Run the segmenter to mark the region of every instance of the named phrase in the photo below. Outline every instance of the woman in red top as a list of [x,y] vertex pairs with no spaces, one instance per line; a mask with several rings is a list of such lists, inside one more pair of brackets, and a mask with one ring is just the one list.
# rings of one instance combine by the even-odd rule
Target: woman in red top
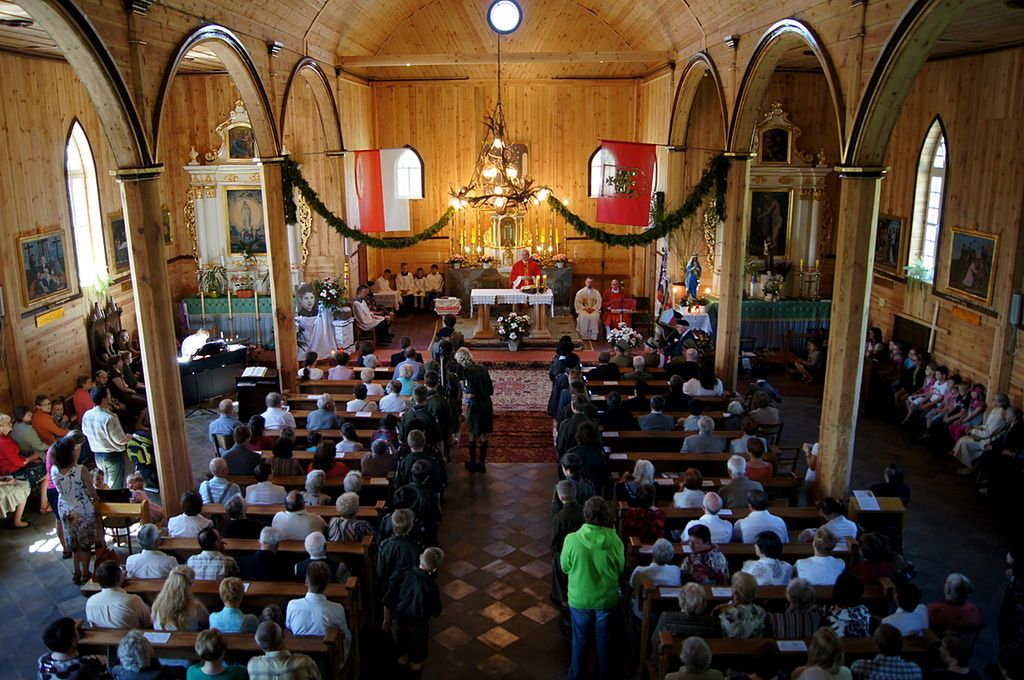
[[665,516],[663,511],[656,506],[656,488],[654,484],[642,484],[636,491],[636,507],[629,508],[626,512],[623,519],[623,531],[626,539],[636,536],[642,544],[648,545],[660,538],[665,538]]
[[68,430],[59,427],[54,420],[51,414],[52,408],[52,402],[50,398],[41,395],[36,397],[35,402],[36,408],[32,415],[32,425],[45,444],[51,445],[60,438],[68,434]]
[[774,470],[772,464],[763,460],[765,450],[763,441],[758,437],[748,439],[747,444],[747,478],[753,480],[762,480],[771,478],[774,474]]
[[51,510],[47,500],[45,485],[47,473],[45,465],[38,454],[33,454],[27,457],[22,457],[18,445],[10,435],[13,428],[13,421],[9,415],[0,413],[0,475],[9,475],[18,480],[26,481],[32,486],[38,486],[40,493],[40,513],[45,513]]
[[895,573],[895,559],[887,540],[879,533],[865,533],[860,536],[857,544],[860,561],[852,569],[853,573],[857,576],[864,585],[876,585],[881,578],[892,578]]
[[967,601],[973,590],[973,584],[964,574],[955,572],[948,575],[944,587],[944,602],[932,602],[927,605],[929,624],[932,629],[956,628],[972,626],[980,625],[980,615],[977,606]]
[[322,470],[328,479],[333,478],[342,478],[348,473],[349,469],[345,463],[336,459],[335,445],[330,441],[322,441],[318,446],[311,463],[308,467],[307,473],[316,470]]
[[260,415],[255,415],[250,418],[248,425],[251,433],[250,441],[245,445],[251,450],[256,451],[271,450],[274,446],[275,440],[265,435],[265,419]]

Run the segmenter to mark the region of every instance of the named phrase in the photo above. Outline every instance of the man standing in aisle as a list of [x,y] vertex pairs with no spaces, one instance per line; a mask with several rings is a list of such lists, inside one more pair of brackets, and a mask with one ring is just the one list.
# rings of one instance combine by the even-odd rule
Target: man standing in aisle
[[520,254],[520,259],[513,264],[510,274],[510,283],[512,288],[519,289],[536,285],[542,272],[539,264],[530,259],[531,252],[527,249],[523,249]]
[[597,340],[601,321],[600,314],[602,299],[601,294],[593,288],[593,277],[588,276],[585,281],[585,286],[576,293],[574,305],[577,315],[577,328],[582,340]]
[[85,413],[82,418],[82,428],[98,466],[102,470],[111,489],[124,489],[126,480],[124,457],[127,443],[132,441],[132,437],[125,434],[116,415],[111,411],[109,390],[103,386],[97,386],[90,392],[95,407]]

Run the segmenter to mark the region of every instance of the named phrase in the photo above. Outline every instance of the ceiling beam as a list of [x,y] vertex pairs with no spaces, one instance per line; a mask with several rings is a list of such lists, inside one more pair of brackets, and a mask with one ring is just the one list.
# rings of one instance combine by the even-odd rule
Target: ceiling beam
[[[616,52],[526,52],[502,54],[502,62],[508,64],[599,63],[633,63],[668,62],[673,60],[674,54],[670,51],[618,51]],[[338,58],[337,67],[347,69],[358,68],[417,66],[463,65],[495,64],[497,54],[493,52],[469,54],[429,54],[342,56]]]

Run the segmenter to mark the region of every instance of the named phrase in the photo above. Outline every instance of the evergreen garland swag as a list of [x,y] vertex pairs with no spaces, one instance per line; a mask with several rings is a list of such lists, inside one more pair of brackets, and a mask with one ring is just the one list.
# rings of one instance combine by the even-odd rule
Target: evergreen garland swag
[[[697,210],[713,192],[716,199],[716,211],[719,220],[725,220],[725,197],[729,160],[720,154],[712,159],[708,168],[680,207],[667,215],[660,211],[654,215],[655,227],[633,234],[615,234],[592,226],[571,211],[553,195],[548,198],[549,207],[563,218],[582,236],[606,245],[626,247],[641,246],[654,242],[681,228],[685,221],[695,216]],[[328,209],[302,175],[296,162],[287,157],[282,165],[283,190],[286,222],[297,223],[297,208],[293,190],[297,189],[303,196],[312,210],[318,214],[340,235],[357,241],[371,247],[389,249],[402,249],[434,236],[449,223],[454,213],[454,208],[448,208],[438,221],[415,236],[399,238],[379,238],[352,228]]]
[[386,249],[400,249],[409,247],[423,240],[433,237],[448,224],[454,213],[454,208],[448,208],[439,220],[425,230],[411,237],[391,238],[380,238],[349,227],[346,222],[332,213],[324,204],[302,175],[297,163],[287,157],[282,164],[282,171],[285,217],[287,222],[293,224],[297,222],[297,209],[293,189],[297,189],[305,199],[312,210],[318,214],[340,235],[357,241],[371,247]]
[[548,205],[581,235],[589,239],[606,245],[626,247],[641,246],[654,242],[681,228],[684,222],[695,216],[697,210],[712,193],[716,199],[715,209],[719,220],[725,220],[725,197],[729,160],[721,154],[711,160],[709,168],[704,171],[700,179],[681,206],[666,216],[661,210],[654,214],[655,227],[637,233],[629,234],[615,234],[592,226],[569,210],[563,203],[552,195],[548,199]]

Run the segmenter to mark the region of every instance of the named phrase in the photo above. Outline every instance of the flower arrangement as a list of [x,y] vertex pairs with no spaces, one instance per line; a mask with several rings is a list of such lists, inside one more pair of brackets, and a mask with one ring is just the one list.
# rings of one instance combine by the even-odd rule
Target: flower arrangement
[[494,325],[495,330],[502,339],[509,341],[519,341],[525,339],[529,335],[531,328],[531,322],[529,316],[511,313],[506,316],[498,317]]
[[569,263],[570,261],[568,257],[563,253],[558,253],[551,258],[551,262],[556,263]]
[[624,323],[619,323],[617,327],[612,329],[608,336],[609,343],[623,349],[630,349],[638,347],[643,344],[644,339],[642,334],[631,328]]
[[460,254],[454,253],[447,261],[447,263],[453,265],[460,265],[460,266],[466,262],[466,258]]
[[776,275],[768,278],[768,279],[763,285],[762,290],[765,296],[770,296],[773,298],[778,297],[781,293],[784,279],[781,275]]
[[490,255],[483,255],[480,259],[481,264],[492,264],[495,262],[495,258]]
[[699,329],[695,329],[691,331],[686,344],[690,344],[704,356],[714,350],[714,343],[710,334],[705,331]]
[[688,297],[683,304],[687,309],[697,309],[701,307],[706,307],[709,303],[709,298],[699,296],[697,297]]
[[342,289],[338,282],[330,277],[321,280],[317,279],[313,283],[319,302],[327,309],[332,312],[341,308],[346,302]]

